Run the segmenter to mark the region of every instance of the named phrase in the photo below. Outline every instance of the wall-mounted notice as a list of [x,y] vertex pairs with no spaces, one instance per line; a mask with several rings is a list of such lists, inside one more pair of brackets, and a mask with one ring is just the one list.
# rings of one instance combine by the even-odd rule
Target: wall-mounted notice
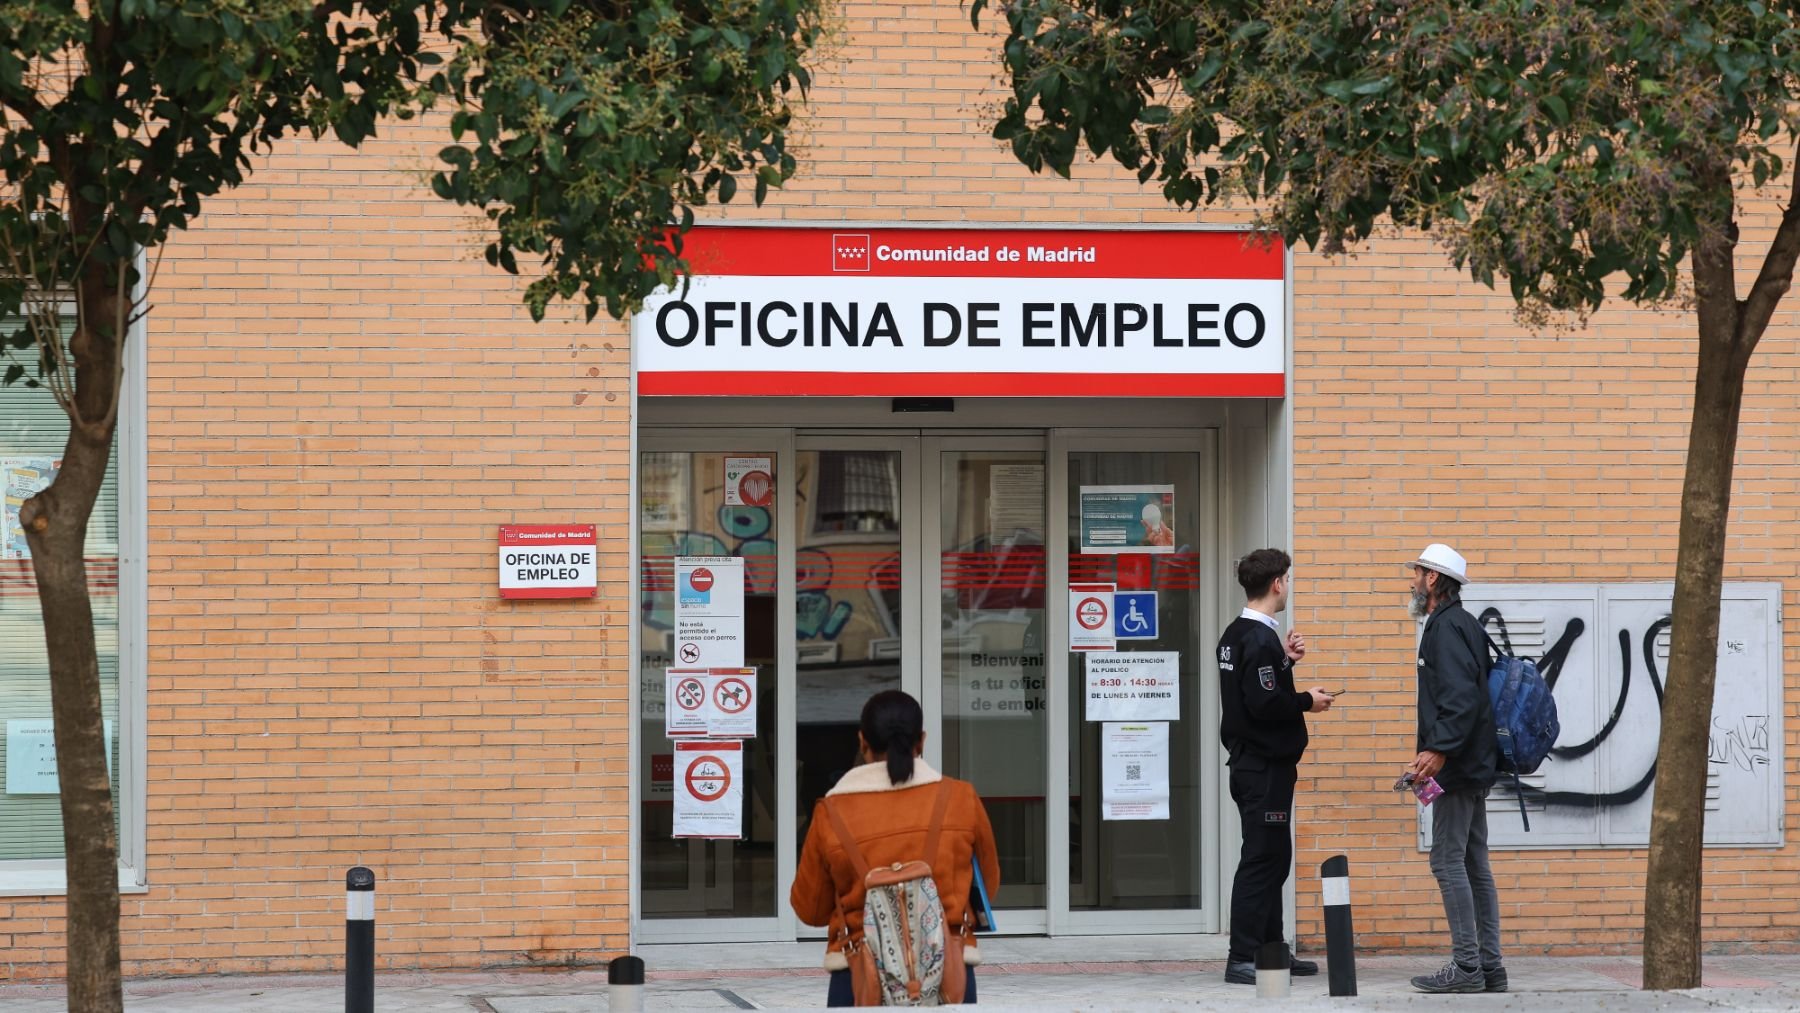
[[[5,793],[18,795],[59,793],[53,718],[13,719],[5,721]],[[114,738],[114,721],[103,721],[108,769],[110,775]]]
[[665,715],[665,731],[668,738],[699,737],[723,739],[756,737],[756,670],[752,668],[699,670],[669,669],[666,673],[667,689]]
[[1074,651],[1113,651],[1116,647],[1113,619],[1113,600],[1115,584],[1069,584],[1069,650]]
[[1174,499],[1174,486],[1163,485],[1081,486],[1080,491],[1080,549],[1082,553],[1117,553],[1124,552],[1173,553],[1176,545]]
[[24,502],[48,486],[61,463],[53,458],[6,456],[0,458],[0,559],[24,559],[30,556],[19,514]]
[[988,511],[989,533],[997,541],[1004,541],[1020,531],[1041,535],[1044,527],[1046,494],[1044,465],[1032,463],[1008,463],[990,465]]
[[1169,724],[1165,722],[1133,723],[1108,723],[1102,725],[1102,770],[1103,792],[1102,819],[1107,820],[1169,820]]
[[1180,719],[1178,652],[1131,652],[1127,653],[1093,653],[1085,657],[1087,698],[1085,718],[1089,721],[1172,721]]
[[744,663],[744,567],[742,557],[677,557],[675,561],[675,661],[682,668],[741,668]]
[[724,462],[724,493],[726,506],[743,506],[766,507],[772,505],[774,494],[774,479],[771,458],[766,457],[725,457]]
[[502,525],[499,530],[499,585],[501,597],[508,599],[557,599],[595,596],[597,587],[597,536],[595,525]]
[[679,741],[674,744],[674,790],[673,837],[680,838],[740,839],[742,835],[742,768],[743,742],[735,741]]

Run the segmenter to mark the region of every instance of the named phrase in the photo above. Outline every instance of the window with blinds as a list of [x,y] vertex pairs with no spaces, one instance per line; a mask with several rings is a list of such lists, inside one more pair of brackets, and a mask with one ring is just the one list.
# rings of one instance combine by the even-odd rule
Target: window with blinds
[[[47,647],[29,554],[18,519],[22,502],[48,483],[59,465],[69,421],[48,390],[18,384],[0,387],[0,726],[0,860],[59,859],[64,855],[51,732],[52,715]],[[116,445],[90,522],[85,553],[99,658],[113,794],[119,800],[118,708],[119,660],[119,519]],[[17,324],[0,319],[0,333],[10,333]]]

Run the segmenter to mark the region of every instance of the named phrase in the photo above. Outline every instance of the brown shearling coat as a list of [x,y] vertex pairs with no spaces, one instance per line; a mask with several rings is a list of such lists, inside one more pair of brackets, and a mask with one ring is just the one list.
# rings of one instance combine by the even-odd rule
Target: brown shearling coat
[[[945,908],[947,928],[953,931],[971,917],[968,908],[974,862],[979,859],[990,902],[995,898],[1000,879],[996,847],[989,818],[972,784],[940,775],[917,758],[913,779],[897,786],[889,781],[884,762],[855,767],[829,792],[871,868],[920,858],[928,862]],[[790,894],[790,906],[806,925],[831,927],[825,966],[833,971],[847,967],[842,950],[862,938],[863,884],[832,828],[822,799],[815,807]],[[948,783],[951,794],[940,836],[938,856],[923,856],[923,849],[940,780]]]

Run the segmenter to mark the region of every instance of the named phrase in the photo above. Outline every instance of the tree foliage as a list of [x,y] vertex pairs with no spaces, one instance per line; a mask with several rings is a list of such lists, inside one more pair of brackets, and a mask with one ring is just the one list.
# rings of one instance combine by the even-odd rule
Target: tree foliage
[[1719,604],[1745,369],[1791,281],[1800,250],[1800,207],[1786,207],[1748,291],[1738,296],[1738,190],[1762,186],[1783,172],[1783,153],[1799,135],[1800,32],[1794,3],[1759,0],[1089,0],[1000,0],[1008,31],[1003,56],[1011,90],[994,132],[1028,168],[1069,173],[1082,146],[1160,184],[1169,201],[1187,209],[1239,196],[1257,204],[1264,227],[1329,253],[1367,239],[1381,220],[1438,237],[1456,264],[1490,287],[1502,276],[1526,319],[1597,309],[1612,290],[1640,305],[1692,301],[1697,362],[1675,568],[1671,651],[1658,752],[1645,897],[1645,987],[1690,988],[1700,985],[1700,911],[1708,726],[1716,678]]
[[1581,312],[1601,305],[1609,278],[1623,275],[1625,299],[1655,303],[1679,295],[1681,264],[1706,236],[1730,232],[1733,174],[1761,184],[1783,170],[1778,149],[1798,123],[1794,95],[1800,36],[1790,4],[1667,0],[1423,0],[1150,0],[1146,3],[1014,0],[996,6],[1008,23],[1004,59],[1012,90],[994,131],[1026,166],[1068,174],[1081,145],[1159,183],[1170,202],[1188,208],[1240,195],[1265,204],[1265,225],[1287,238],[1334,252],[1368,237],[1380,219],[1440,235],[1458,265],[1490,287],[1502,275],[1522,305]]
[[208,199],[241,184],[277,141],[330,134],[354,148],[375,134],[381,122],[448,105],[453,143],[432,186],[441,197],[485,211],[492,232],[487,259],[511,272],[537,272],[524,297],[535,318],[559,298],[621,316],[685,272],[680,243],[698,205],[734,199],[742,176],[759,202],[796,171],[788,146],[791,96],[810,83],[803,63],[820,32],[820,0],[513,0],[509,2],[351,0],[0,0],[0,366],[0,383],[45,385],[72,420],[58,476],[21,508],[48,639],[68,883],[69,1006],[97,1013],[119,1009],[116,854],[83,542],[114,436],[128,326],[147,306],[139,264],[199,218]]

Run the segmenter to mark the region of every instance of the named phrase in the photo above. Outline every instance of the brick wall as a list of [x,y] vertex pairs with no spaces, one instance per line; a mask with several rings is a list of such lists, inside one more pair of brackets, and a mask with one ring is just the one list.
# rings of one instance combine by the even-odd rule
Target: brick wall
[[[468,966],[599,959],[624,947],[627,923],[628,358],[622,326],[579,326],[572,312],[535,325],[518,306],[519,284],[481,263],[479,223],[431,196],[420,182],[445,134],[437,122],[398,126],[356,153],[330,143],[287,143],[167,251],[149,324],[149,893],[125,898],[124,957],[130,974],[323,969],[341,960],[342,872],[360,862],[381,875],[382,966]],[[1311,639],[1310,668],[1357,691],[1316,728],[1298,802],[1301,938],[1318,942],[1316,867],[1330,853],[1353,855],[1358,925],[1369,946],[1442,948],[1441,909],[1409,815],[1385,787],[1411,750],[1412,667],[1400,564],[1428,540],[1454,541],[1487,580],[1665,580],[1671,577],[1693,353],[1688,317],[1617,308],[1569,334],[1535,334],[1514,323],[1507,299],[1455,275],[1430,240],[1385,236],[1352,259],[1295,256],[1295,618]],[[990,139],[998,36],[972,32],[961,5],[848,4],[805,118],[802,177],[760,211],[735,206],[728,217],[921,222],[1190,222],[1122,173],[1089,164],[1071,181],[1030,176]],[[1726,579],[1792,580],[1800,549],[1800,415],[1790,395],[1800,370],[1791,311],[1779,315],[1750,372]],[[1633,948],[1640,932],[1642,851],[1508,853],[1496,861],[1508,941],[1515,951]],[[1709,851],[1705,923],[1711,945],[1790,945],[1800,924],[1800,854],[1781,850]],[[594,601],[502,604],[493,587],[495,527],[518,520],[600,522],[602,592]],[[58,972],[61,899],[0,900],[1,978]],[[1779,208],[1769,200],[1744,219],[1745,249],[1760,252]],[[1788,692],[1787,752],[1796,753],[1796,693]],[[1206,221],[1242,221],[1242,212],[1206,212]]]

